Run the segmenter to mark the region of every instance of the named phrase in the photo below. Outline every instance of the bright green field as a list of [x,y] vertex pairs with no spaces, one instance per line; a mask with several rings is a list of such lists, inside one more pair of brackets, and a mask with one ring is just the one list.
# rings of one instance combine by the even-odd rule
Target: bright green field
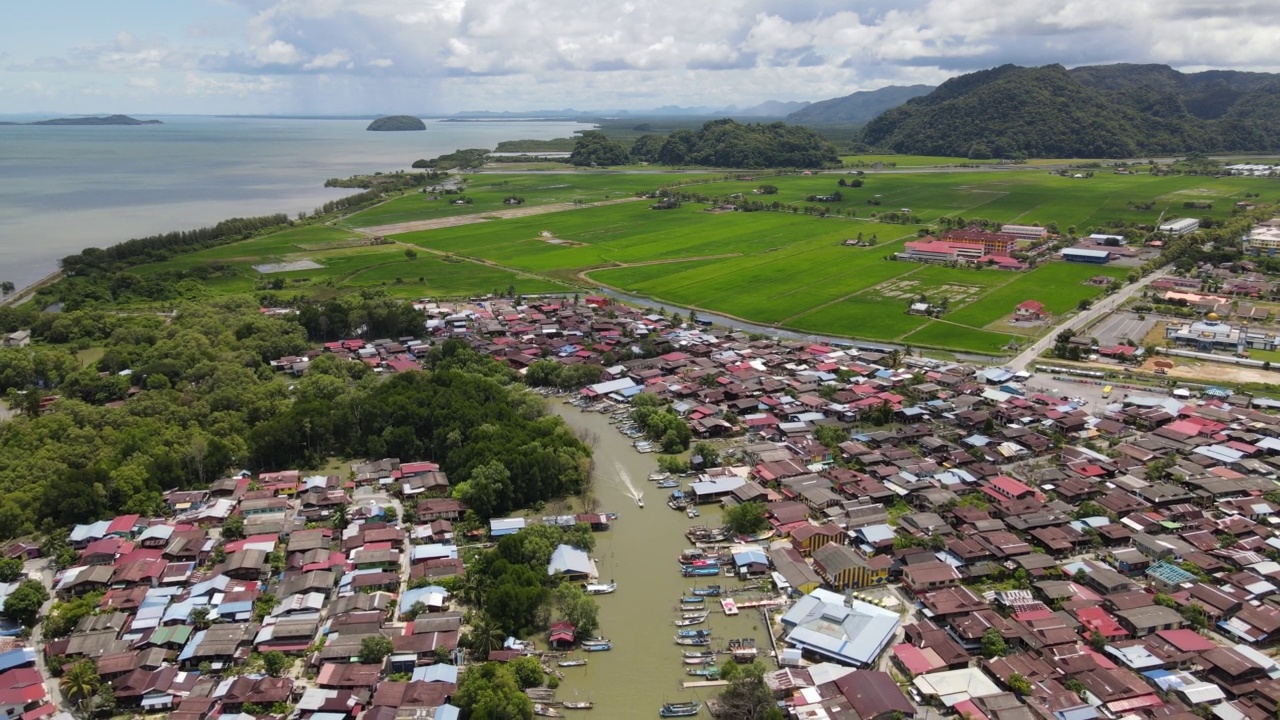
[[512,195],[524,198],[524,207],[560,203],[589,202],[633,196],[639,192],[652,191],[665,184],[688,181],[700,177],[720,177],[714,175],[588,173],[510,174],[487,173],[470,175],[463,194],[474,201],[469,205],[453,205],[460,195],[443,195],[432,201],[426,193],[413,192],[343,219],[341,226],[353,228],[368,227],[461,215],[482,214],[513,208],[502,201]]
[[[838,188],[847,174],[796,175],[690,185],[684,189],[728,202],[736,192],[744,198],[808,205],[805,196],[842,191],[845,200],[827,206],[856,212],[857,218],[770,212],[707,213],[704,205],[690,202],[677,210],[655,211],[644,200],[395,235],[393,245],[372,246],[354,228],[466,213],[485,216],[502,207],[500,199],[514,193],[535,205],[623,197],[696,176],[646,173],[484,174],[469,176],[471,206],[451,206],[411,194],[346,219],[345,227],[307,226],[138,268],[141,274],[208,266],[219,272],[205,283],[208,291],[221,294],[257,292],[278,278],[288,291],[330,295],[374,286],[399,297],[464,296],[515,286],[518,292],[531,293],[606,285],[630,293],[765,324],[811,332],[995,354],[1014,336],[1045,332],[1042,328],[1011,328],[1004,323],[1018,303],[1034,298],[1059,317],[1104,291],[1083,282],[1096,275],[1123,277],[1129,269],[1051,262],[1025,273],[949,268],[886,260],[922,227],[874,222],[870,214],[909,208],[926,223],[944,215],[1077,227],[1081,234],[1113,217],[1142,222],[1182,215],[1183,201],[1212,201],[1212,210],[1186,211],[1195,216],[1227,216],[1236,198],[1261,189],[1260,180],[1245,178],[1118,176],[1102,170],[1093,178],[1067,179],[1032,169],[928,173],[869,173],[862,188]],[[318,262],[322,268],[263,276],[251,268],[255,263],[303,260]],[[941,320],[905,314],[907,306],[921,295],[948,306]],[[841,242],[859,236],[878,241],[872,248],[845,247]],[[779,187],[776,196],[751,194],[762,183]],[[1128,203],[1155,202],[1149,211],[1128,210]],[[404,257],[406,247],[420,248],[416,260]],[[910,158],[920,164],[952,158]]]
[[884,163],[886,167],[906,168],[964,164],[994,164],[993,160],[977,161],[959,157],[931,156],[918,156],[883,154],[870,154],[864,155],[841,156],[840,160],[847,165],[858,163],[872,164],[877,162]]

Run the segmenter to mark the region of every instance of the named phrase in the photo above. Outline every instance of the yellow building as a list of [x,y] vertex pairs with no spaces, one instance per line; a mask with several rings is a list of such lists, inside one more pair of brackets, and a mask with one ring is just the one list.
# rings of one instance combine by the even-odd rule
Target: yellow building
[[814,568],[833,589],[842,590],[880,585],[888,582],[889,569],[892,563],[888,557],[882,556],[866,558],[849,546],[831,543],[816,549],[813,554]]

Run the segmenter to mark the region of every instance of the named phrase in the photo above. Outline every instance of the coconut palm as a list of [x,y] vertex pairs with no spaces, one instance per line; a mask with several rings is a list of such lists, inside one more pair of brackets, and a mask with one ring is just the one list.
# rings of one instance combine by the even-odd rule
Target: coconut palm
[[480,658],[487,658],[491,651],[502,649],[506,638],[505,632],[487,616],[483,616],[471,629],[471,646],[475,655]]
[[75,664],[64,673],[60,681],[60,688],[67,699],[73,702],[83,702],[94,696],[101,684],[101,680],[97,673],[96,664],[92,661],[86,660]]

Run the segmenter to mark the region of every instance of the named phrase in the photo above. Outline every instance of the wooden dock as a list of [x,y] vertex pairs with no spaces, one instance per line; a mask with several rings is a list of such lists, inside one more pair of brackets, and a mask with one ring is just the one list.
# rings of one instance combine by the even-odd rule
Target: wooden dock
[[759,600],[736,601],[736,606],[739,610],[744,609],[762,607],[772,607],[786,605],[788,601],[785,599],[765,599]]
[[709,680],[705,681],[690,681],[681,683],[682,689],[688,689],[729,686],[730,682],[723,680]]

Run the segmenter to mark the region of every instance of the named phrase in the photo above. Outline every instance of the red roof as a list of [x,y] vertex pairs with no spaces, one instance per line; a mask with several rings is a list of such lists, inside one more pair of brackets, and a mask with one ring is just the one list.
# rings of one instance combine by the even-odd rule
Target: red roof
[[1209,639],[1190,629],[1157,630],[1157,635],[1178,649],[1184,652],[1201,652],[1213,649],[1216,645]]
[[892,651],[895,657],[914,675],[924,674],[946,666],[934,650],[930,648],[918,648],[908,642],[893,646]]
[[1116,619],[1099,606],[1091,606],[1077,609],[1077,618],[1087,630],[1091,632],[1096,631],[1105,638],[1125,637],[1129,634],[1119,623]]
[[141,517],[136,514],[118,516],[112,520],[107,529],[107,534],[127,533],[131,533]]
[[440,468],[439,464],[432,462],[413,462],[411,463],[402,463],[399,469],[402,476],[428,472],[437,472]]
[[1016,306],[1016,309],[1033,312],[1044,312],[1044,306],[1041,302],[1033,300],[1026,300]]

